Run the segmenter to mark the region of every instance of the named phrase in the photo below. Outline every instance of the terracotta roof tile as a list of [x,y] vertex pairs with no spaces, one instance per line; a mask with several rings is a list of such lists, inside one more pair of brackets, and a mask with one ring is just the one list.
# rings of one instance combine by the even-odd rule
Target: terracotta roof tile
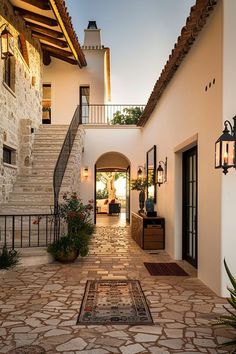
[[195,5],[191,7],[190,14],[186,21],[186,25],[181,29],[181,34],[178,38],[176,43],[161,73],[159,78],[155,84],[154,88],[148,100],[147,104],[141,117],[138,123],[139,126],[144,126],[150,117],[156,106],[162,94],[174,75],[176,71],[190,50],[195,40],[207,21],[207,18],[213,10],[215,6],[218,2],[218,0],[197,0]]
[[73,27],[72,21],[68,11],[64,0],[55,0],[55,3],[62,19],[65,27],[66,29],[78,56],[81,66],[85,66],[87,65],[85,57],[81,48],[79,42],[77,35]]

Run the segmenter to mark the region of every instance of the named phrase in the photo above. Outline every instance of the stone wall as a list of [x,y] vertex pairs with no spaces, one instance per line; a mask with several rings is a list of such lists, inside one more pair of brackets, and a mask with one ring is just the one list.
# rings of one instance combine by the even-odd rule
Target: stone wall
[[[4,67],[4,60],[0,58],[0,203],[6,201],[19,171],[22,170],[27,174],[27,168],[30,168],[31,160],[31,149],[34,138],[34,133],[41,122],[42,78],[41,49],[37,40],[32,39],[31,33],[25,26],[24,22],[21,17],[15,14],[11,5],[8,0],[1,0],[0,5],[0,27],[7,23],[9,30],[14,38],[15,78],[15,87],[13,92],[7,85],[3,83]],[[3,163],[3,144],[15,150],[15,165],[10,165]],[[18,36],[22,34],[25,39],[28,55],[27,61],[23,56],[18,48]],[[1,33],[4,28],[2,26]]]

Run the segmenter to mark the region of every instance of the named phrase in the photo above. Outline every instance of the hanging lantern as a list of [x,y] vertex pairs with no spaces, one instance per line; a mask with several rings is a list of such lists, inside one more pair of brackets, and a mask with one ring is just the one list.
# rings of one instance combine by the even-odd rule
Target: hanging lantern
[[[234,128],[228,120],[224,122],[225,129],[224,127],[223,133],[218,139],[215,144],[215,168],[222,168],[224,174],[227,174],[229,168],[236,167],[236,158],[235,154],[236,140],[235,132],[236,124],[236,117],[233,118],[234,122]],[[230,127],[230,131],[229,129],[228,127]]]
[[14,54],[14,39],[13,37],[7,28],[6,26],[5,28],[1,34],[1,58],[4,59],[9,56],[13,56]]
[[[156,172],[156,182],[160,187],[163,183],[167,182],[167,156],[165,162],[163,161],[159,161],[159,165]],[[162,166],[163,164],[164,168]]]

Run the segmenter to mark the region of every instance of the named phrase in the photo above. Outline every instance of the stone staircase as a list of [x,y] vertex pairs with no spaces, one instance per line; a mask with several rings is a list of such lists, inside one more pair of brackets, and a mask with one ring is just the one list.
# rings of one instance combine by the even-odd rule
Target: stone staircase
[[[30,214],[51,213],[53,206],[53,175],[55,166],[66,134],[69,126],[63,125],[41,125],[36,133],[32,153],[32,164],[28,171],[19,174],[13,188],[12,194],[10,193],[8,202],[0,206],[0,214],[10,215],[19,214]],[[73,174],[76,169],[77,173],[79,167],[75,168],[75,163],[79,164],[78,158],[82,153],[81,132],[79,128],[63,180],[62,191],[72,191],[73,189],[74,178]]]

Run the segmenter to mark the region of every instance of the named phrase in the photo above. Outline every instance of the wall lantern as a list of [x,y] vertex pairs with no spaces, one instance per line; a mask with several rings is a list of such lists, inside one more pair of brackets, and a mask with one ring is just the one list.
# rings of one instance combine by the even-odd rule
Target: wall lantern
[[236,143],[236,115],[234,118],[233,116],[234,126],[227,120],[224,123],[224,128],[223,133],[218,139],[215,144],[215,168],[222,168],[224,174],[228,174],[228,169],[233,167],[236,168],[236,149],[235,151]]
[[9,31],[6,24],[5,24],[1,27],[5,26],[4,30],[1,33],[1,58],[4,59],[9,56],[13,56],[14,54],[14,39],[12,35]]
[[84,167],[83,170],[83,177],[86,181],[88,178],[88,167]]
[[156,174],[156,185],[157,183],[160,187],[163,183],[167,182],[167,156],[164,163],[164,161],[159,161],[159,163]]
[[137,172],[137,179],[143,179],[144,175],[144,167],[143,166],[139,166]]

